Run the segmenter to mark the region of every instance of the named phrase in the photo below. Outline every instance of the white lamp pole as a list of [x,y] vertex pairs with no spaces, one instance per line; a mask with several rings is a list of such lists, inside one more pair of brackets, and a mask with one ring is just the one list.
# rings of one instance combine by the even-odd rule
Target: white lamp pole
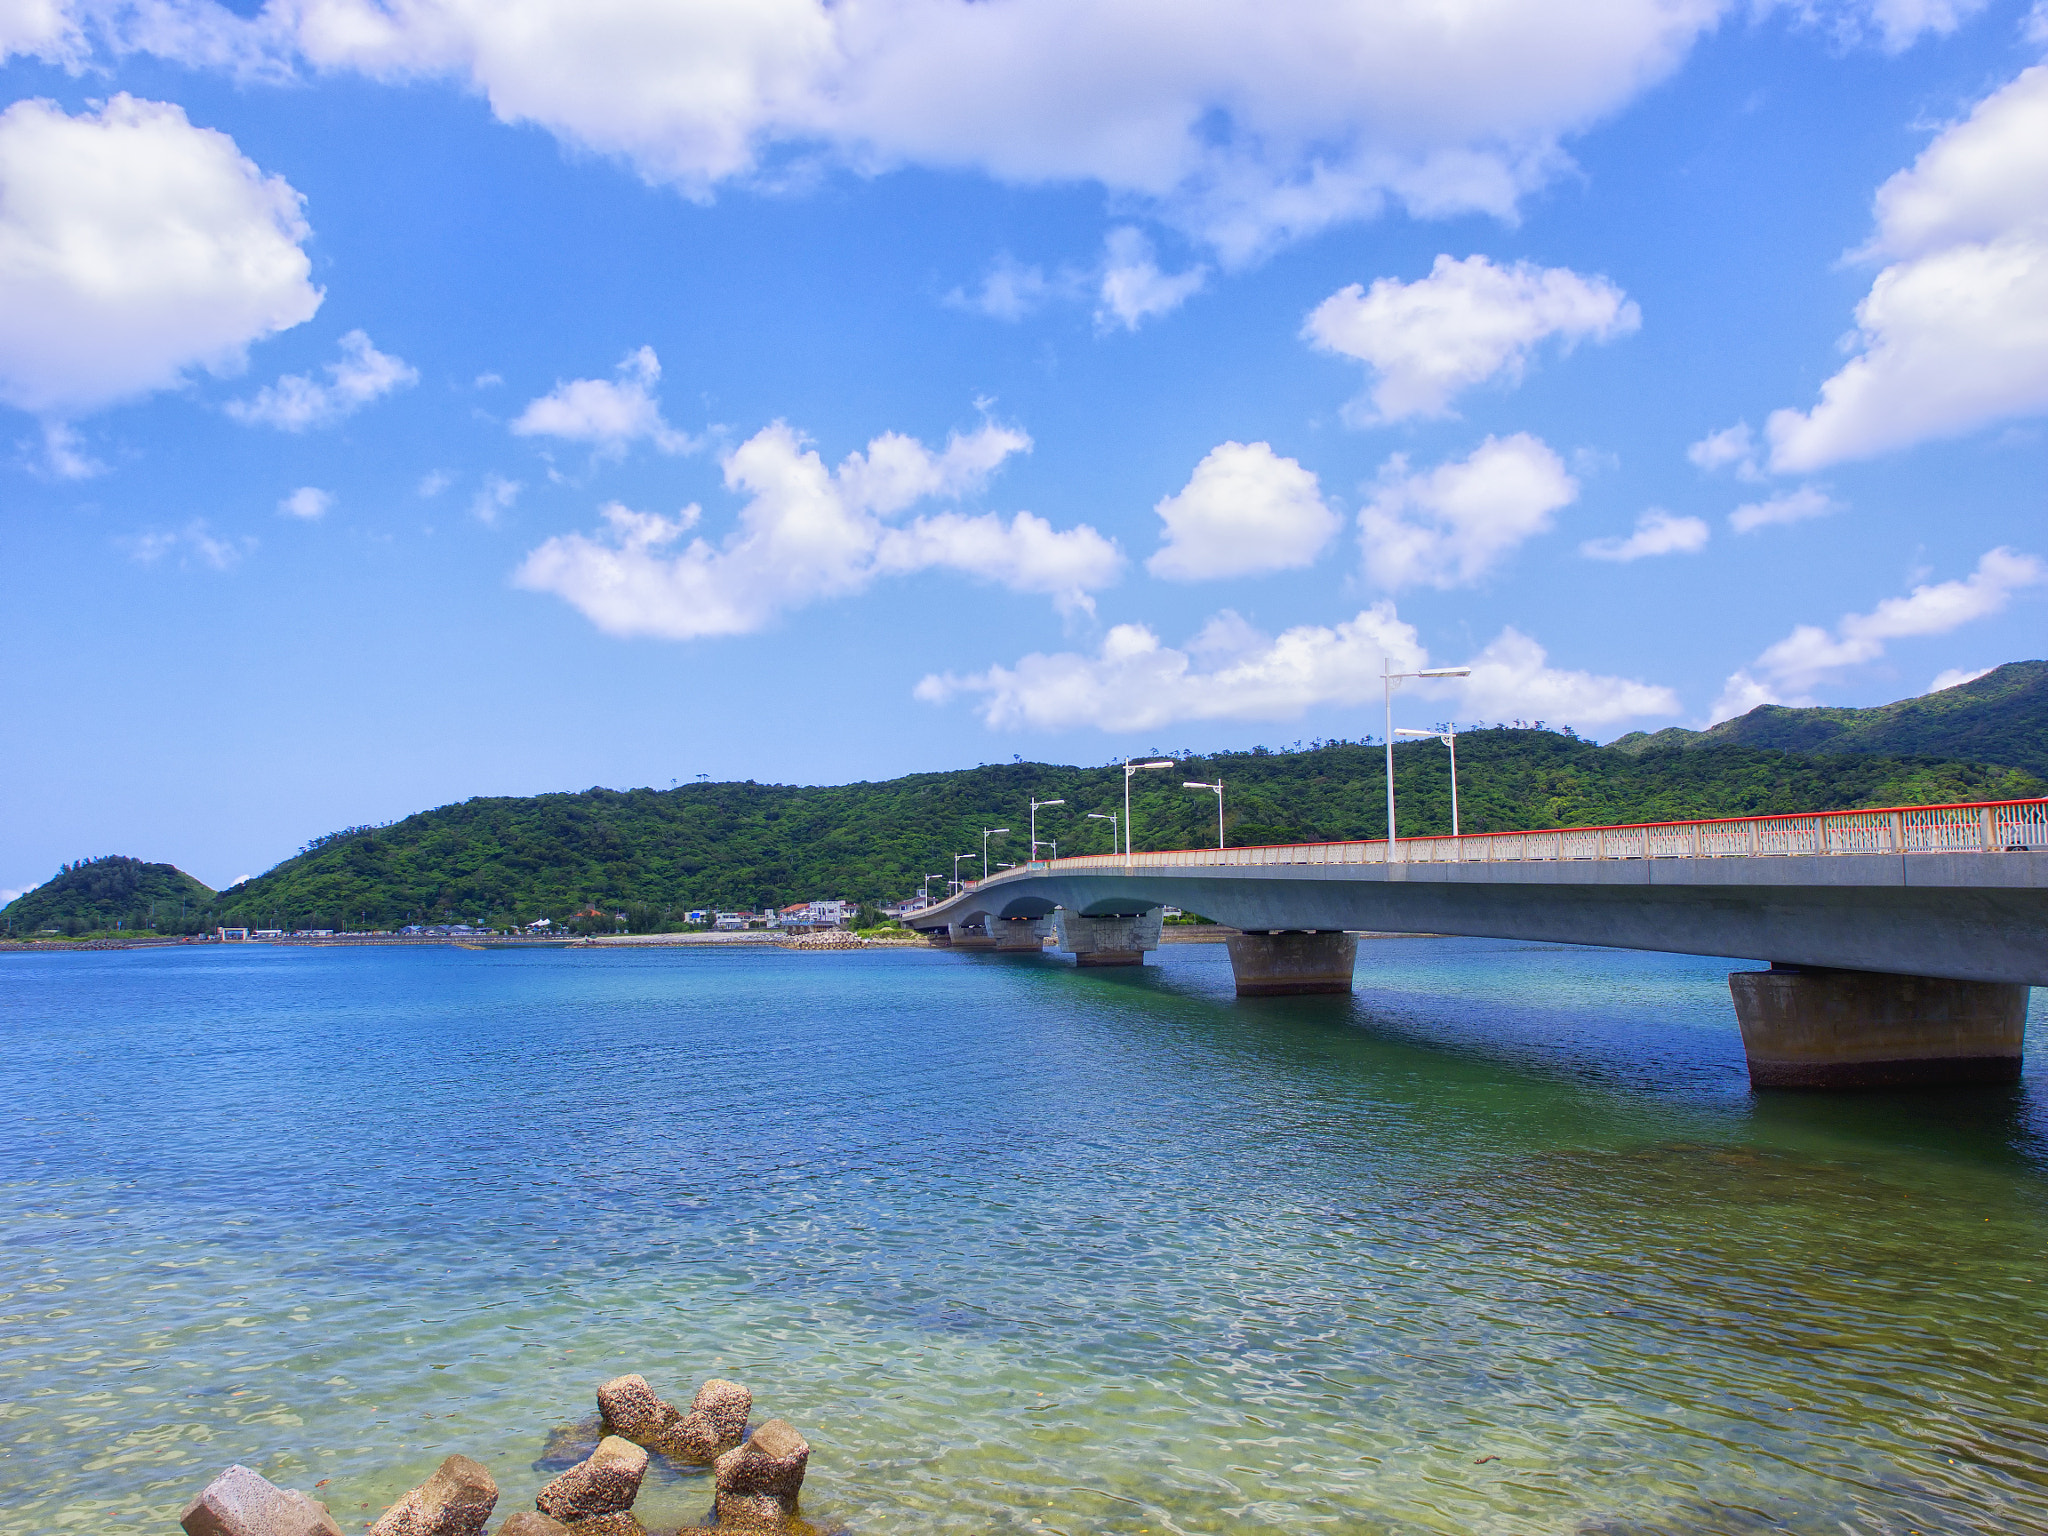
[[1113,855],[1117,850],[1117,845],[1119,836],[1118,829],[1119,822],[1117,812],[1109,813],[1087,813],[1087,819],[1106,819],[1112,821],[1112,849]]
[[1038,809],[1043,807],[1060,806],[1066,803],[1062,797],[1041,802],[1033,798],[1030,802],[1031,821],[1030,826],[1031,846],[1030,857],[1034,862],[1037,857],[1037,849],[1040,844],[1035,832],[1035,816]]
[[950,883],[956,893],[963,888],[958,875],[958,865],[961,860],[974,858],[974,854],[971,852],[953,855],[953,875]]
[[945,878],[939,874],[927,874],[921,883],[921,895],[927,907],[931,905],[929,898],[929,883],[934,880],[939,880]]
[[1470,676],[1471,668],[1451,668],[1423,669],[1411,672],[1396,674],[1391,671],[1391,660],[1383,657],[1383,679],[1385,688],[1386,730],[1385,764],[1386,772],[1386,798],[1388,858],[1390,862],[1397,858],[1397,838],[1395,804],[1393,746],[1395,734],[1391,719],[1391,694],[1400,681],[1415,678],[1442,678]]
[[1218,816],[1218,847],[1220,851],[1225,845],[1224,838],[1223,781],[1212,782],[1184,781],[1184,789],[1213,791],[1216,795]]
[[1395,729],[1394,735],[1417,738],[1438,738],[1446,744],[1450,753],[1450,785],[1452,818],[1453,824],[1452,833],[1454,837],[1460,835],[1455,758],[1455,723],[1451,722],[1441,731],[1417,730],[1406,728]]
[[1130,787],[1131,779],[1137,771],[1168,769],[1176,765],[1172,760],[1156,760],[1138,763],[1127,758],[1123,763],[1125,800],[1123,819],[1124,852],[1127,863],[1132,858],[1132,826],[1130,806]]
[[989,866],[988,862],[987,843],[989,836],[1007,834],[1010,829],[1006,828],[996,828],[994,829],[983,829],[981,835],[981,857],[984,881],[988,876]]

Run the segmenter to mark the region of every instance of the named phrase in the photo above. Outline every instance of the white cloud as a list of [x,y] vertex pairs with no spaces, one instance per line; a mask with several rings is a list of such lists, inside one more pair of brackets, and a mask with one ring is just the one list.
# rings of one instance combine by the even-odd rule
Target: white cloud
[[1426,473],[1409,474],[1406,455],[1394,455],[1383,467],[1370,499],[1358,516],[1366,572],[1375,583],[1393,590],[1414,583],[1446,588],[1478,582],[1524,541],[1551,528],[1553,512],[1575,500],[1579,487],[1557,455],[1536,437],[1522,432],[1506,438],[1489,437],[1465,460],[1446,463]]
[[50,63],[78,64],[86,51],[83,34],[69,7],[60,0],[0,0],[0,61],[12,55],[31,55]]
[[193,127],[179,107],[120,94],[98,109],[73,118],[49,101],[23,100],[0,113],[0,401],[59,420],[178,383],[193,366],[228,373],[243,366],[248,344],[309,319],[323,297],[310,283],[300,196],[279,177],[265,177],[225,133]]
[[1208,241],[1231,263],[1393,203],[1422,218],[1477,212],[1511,218],[1521,198],[1569,166],[1560,142],[1607,118],[1673,71],[1730,0],[1587,0],[1571,7],[1507,0],[1444,8],[1392,0],[1213,0],[1164,11],[1149,0],[1052,0],[1025,6],[910,1],[758,0],[750,5],[676,0],[531,0],[509,26],[501,9],[460,0],[296,0],[244,25],[216,10],[178,30],[159,20],[176,2],[144,8],[134,43],[208,60],[257,47],[293,54],[317,70],[350,69],[393,82],[442,75],[486,98],[501,121],[538,124],[579,148],[626,158],[644,177],[704,198],[726,181],[771,175],[794,155],[823,156],[869,174],[902,165],[981,172],[1015,185],[1092,182]]
[[253,537],[237,541],[216,536],[205,519],[193,519],[177,530],[147,531],[119,541],[137,562],[150,565],[175,554],[182,568],[194,562],[216,571],[227,571],[257,546]]
[[416,487],[417,494],[424,499],[430,499],[436,497],[453,483],[454,478],[448,471],[434,470],[423,476]]
[[1729,516],[1730,526],[1738,533],[1748,533],[1767,526],[1788,524],[1831,514],[1841,509],[1840,505],[1820,489],[1809,485],[1770,497],[1762,501],[1738,506]]
[[470,510],[473,516],[488,527],[495,527],[501,514],[513,505],[522,489],[522,484],[492,472],[486,476],[481,487],[472,498]]
[[321,518],[331,509],[334,499],[331,493],[315,487],[307,486],[297,489],[281,500],[277,509],[280,514],[307,521],[315,521]]
[[1451,401],[1461,391],[1496,378],[1519,383],[1533,350],[1548,338],[1558,338],[1567,350],[1583,339],[1606,341],[1638,329],[1640,308],[1609,280],[1523,262],[1504,268],[1477,254],[1461,261],[1439,254],[1428,277],[1406,284],[1394,278],[1377,279],[1368,291],[1353,283],[1324,300],[1307,318],[1303,334],[1318,348],[1363,361],[1377,376],[1366,398],[1347,405],[1346,418],[1359,425],[1452,414]]
[[1746,422],[1738,422],[1733,426],[1710,434],[1688,447],[1687,457],[1696,467],[1709,472],[1734,465],[1738,479],[1751,480],[1762,478],[1757,459],[1758,450],[1752,431]]
[[1134,331],[1144,320],[1171,312],[1203,287],[1208,269],[1199,266],[1178,274],[1165,274],[1157,264],[1151,243],[1139,229],[1126,226],[1113,229],[1108,236],[1095,318],[1098,326],[1105,329],[1115,326]]
[[510,428],[517,436],[549,436],[592,445],[601,453],[618,456],[637,441],[646,440],[666,454],[689,452],[695,445],[691,437],[668,426],[652,391],[662,372],[653,348],[644,345],[621,361],[617,381],[582,379],[559,384],[551,393],[531,401]]
[[1926,692],[1933,693],[1959,686],[1987,675],[1997,668],[1988,666],[1974,669],[1954,668],[1942,670],[1930,683]]
[[1342,527],[1340,516],[1324,502],[1316,475],[1293,459],[1276,455],[1268,443],[1242,444],[1231,440],[1209,451],[1180,492],[1162,499],[1154,508],[1164,525],[1162,545],[1146,564],[1151,574],[1162,579],[1188,581],[1277,571],[1310,565]]
[[1637,518],[1634,532],[1626,537],[1612,537],[1588,540],[1580,545],[1581,554],[1592,559],[1624,563],[1647,557],[1676,553],[1697,553],[1709,542],[1710,531],[1706,521],[1696,517],[1675,515],[1661,508],[1651,508]]
[[44,473],[57,480],[75,480],[91,478],[105,471],[106,466],[89,455],[78,432],[63,421],[47,420],[43,424]]
[[1889,179],[1876,195],[1877,232],[1861,255],[1891,258],[1857,309],[1856,355],[1822,386],[1819,401],[1810,411],[1776,410],[1767,421],[1772,469],[1797,473],[1965,433],[1998,420],[2048,411],[2048,65],[2036,65],[1978,104],[1969,117],[1938,136],[1912,166]]
[[1891,641],[1943,634],[2002,611],[2016,592],[2048,581],[2048,562],[2001,546],[1984,554],[1969,578],[1916,586],[1907,596],[1884,599],[1870,613],[1845,615],[1832,630],[1803,624],[1761,653],[1753,664],[1732,674],[1714,706],[1709,724],[1766,703],[1810,705],[1810,690],[1847,669],[1879,659]]
[[[936,705],[978,695],[977,711],[992,729],[1089,727],[1112,731],[1153,728],[1186,721],[1291,719],[1316,706],[1362,706],[1380,699],[1385,661],[1410,671],[1430,660],[1413,627],[1400,620],[1392,601],[1383,601],[1336,626],[1302,625],[1268,638],[1231,611],[1218,614],[1183,649],[1163,645],[1154,631],[1141,623],[1112,626],[1095,655],[1038,653],[970,675],[932,674],[919,681],[914,696]],[[1589,725],[1677,711],[1671,690],[1624,679],[1553,669],[1538,643],[1506,628],[1471,664],[1472,678],[1425,685],[1425,693],[1452,699],[1472,714],[1535,714]]]
[[1066,296],[1075,286],[1069,278],[1052,279],[1039,266],[1021,264],[1005,252],[996,258],[973,294],[957,288],[947,294],[944,302],[951,307],[968,310],[1006,321],[1017,321],[1053,299]]
[[729,453],[723,461],[726,485],[750,498],[739,514],[739,527],[717,547],[701,537],[674,548],[702,517],[694,505],[673,519],[612,504],[600,510],[608,528],[594,537],[573,533],[552,538],[531,552],[514,577],[518,585],[563,596],[606,633],[680,639],[756,632],[788,609],[861,590],[883,575],[944,568],[1000,582],[1014,590],[1049,593],[1063,609],[1089,609],[1089,593],[1117,580],[1123,560],[1113,543],[1085,524],[1062,532],[1027,511],[1010,518],[945,512],[893,527],[883,520],[923,499],[956,497],[979,487],[1007,457],[1030,447],[1023,433],[988,422],[970,434],[954,434],[940,453],[903,434],[885,433],[829,471],[795,431],[778,421]]
[[418,371],[399,358],[377,351],[364,331],[356,329],[340,337],[341,360],[324,366],[332,382],[323,383],[307,375],[283,375],[275,384],[263,387],[252,399],[230,401],[225,409],[232,418],[248,424],[264,424],[295,432],[334,423],[384,395],[418,382]]

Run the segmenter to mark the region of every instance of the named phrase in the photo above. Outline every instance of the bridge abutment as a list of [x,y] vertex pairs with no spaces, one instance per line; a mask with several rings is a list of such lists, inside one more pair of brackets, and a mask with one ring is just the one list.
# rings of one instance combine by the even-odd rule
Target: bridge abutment
[[1015,952],[1042,953],[1044,939],[1051,927],[1049,920],[1044,918],[1024,918],[1020,919],[995,919],[990,922],[990,931],[995,937],[995,950],[1004,953]]
[[989,950],[997,947],[997,940],[983,925],[949,924],[950,947],[968,950]]
[[1754,1088],[1839,1089],[2009,1084],[2019,1081],[2029,990],[2022,984],[1966,981],[1849,970],[1774,966],[1771,970],[1730,973],[1729,981]]
[[1283,932],[1249,932],[1230,936],[1226,941],[1239,997],[1252,997],[1351,993],[1358,939],[1351,933],[1322,931],[1287,931]]
[[1062,909],[1056,914],[1058,947],[1074,954],[1077,967],[1141,966],[1144,952],[1159,948],[1164,911],[1156,906],[1142,913],[1088,917]]

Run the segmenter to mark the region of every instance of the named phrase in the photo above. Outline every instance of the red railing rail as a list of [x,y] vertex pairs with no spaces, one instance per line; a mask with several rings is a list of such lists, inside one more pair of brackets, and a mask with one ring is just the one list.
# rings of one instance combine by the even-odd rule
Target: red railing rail
[[1484,863],[1603,859],[1704,858],[1855,854],[1988,853],[2048,848],[2048,798],[2039,798],[1524,831],[1400,838],[1391,855],[1385,839],[1073,856],[1039,861],[990,878],[991,884],[1037,872],[1317,864]]

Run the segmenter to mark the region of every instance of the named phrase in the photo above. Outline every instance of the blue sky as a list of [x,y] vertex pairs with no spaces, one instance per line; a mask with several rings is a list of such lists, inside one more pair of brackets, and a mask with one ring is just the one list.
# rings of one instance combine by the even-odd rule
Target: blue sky
[[449,0],[238,5],[0,0],[0,417],[6,511],[0,892],[33,886],[65,859],[116,851],[176,862],[216,886],[270,866],[312,835],[469,796],[724,778],[830,783],[1011,757],[1098,762],[1118,754],[1378,733],[1381,661],[1474,667],[1470,681],[1403,692],[1397,724],[1539,719],[1596,736],[1716,719],[1766,701],[1875,704],[2037,654],[2048,574],[2048,8],[1959,0],[1734,5],[1708,0],[1486,0],[1456,9],[1322,0],[990,0],[531,1],[515,13]]

